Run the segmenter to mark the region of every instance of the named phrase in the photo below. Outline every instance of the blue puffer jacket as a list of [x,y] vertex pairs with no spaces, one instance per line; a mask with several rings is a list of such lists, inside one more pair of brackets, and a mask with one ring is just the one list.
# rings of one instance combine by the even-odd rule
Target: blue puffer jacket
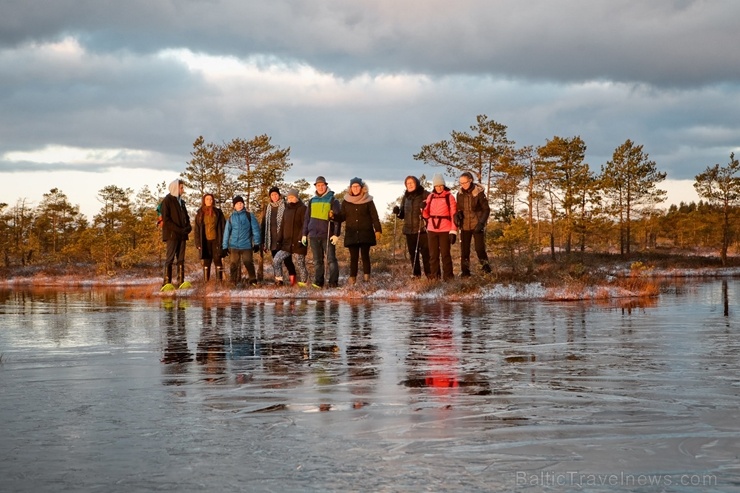
[[244,210],[239,211],[234,211],[230,217],[226,222],[222,247],[224,249],[228,248],[233,249],[248,250],[260,245],[261,241],[260,227],[254,215]]

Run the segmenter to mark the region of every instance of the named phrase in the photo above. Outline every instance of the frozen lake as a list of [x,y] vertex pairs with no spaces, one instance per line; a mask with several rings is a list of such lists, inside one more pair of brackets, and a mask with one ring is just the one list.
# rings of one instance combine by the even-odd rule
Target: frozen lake
[[260,301],[204,305],[201,299],[131,300],[118,290],[71,291],[0,291],[0,492],[253,491],[740,491],[740,280],[714,281],[669,286],[658,299],[606,303],[492,302],[453,303],[419,302]]

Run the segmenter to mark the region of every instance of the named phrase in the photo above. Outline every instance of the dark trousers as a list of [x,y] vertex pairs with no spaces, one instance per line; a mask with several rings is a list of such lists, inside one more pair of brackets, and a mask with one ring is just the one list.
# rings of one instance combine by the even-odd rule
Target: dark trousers
[[324,237],[310,237],[309,241],[312,253],[315,270],[314,275],[314,284],[323,288],[325,280],[325,272],[324,257],[326,253],[326,262],[328,263],[329,275],[328,285],[335,288],[338,284],[339,270],[336,254],[336,246],[332,245],[328,238]]
[[371,273],[370,256],[370,249],[371,245],[367,244],[360,245],[353,245],[348,247],[350,255],[350,277],[357,278],[359,259],[360,255],[362,256],[363,274],[369,275]]
[[452,258],[451,255],[451,244],[449,232],[427,232],[430,258],[430,279],[440,279],[440,259],[442,266],[442,276],[444,280],[449,280],[454,278]]
[[165,267],[170,266],[174,263],[180,264],[184,264],[185,256],[186,240],[168,240],[166,244]]
[[229,248],[230,264],[230,280],[235,284],[241,280],[241,266],[243,265],[247,268],[249,282],[256,282],[256,274],[253,259],[253,249],[239,249]]
[[422,268],[425,275],[429,278],[430,272],[429,251],[427,235],[426,233],[406,234],[406,241],[410,258],[412,265],[412,270],[413,276],[417,277],[421,276]]
[[211,261],[215,265],[217,269],[222,269],[222,259],[218,256],[214,256],[214,252],[216,248],[216,240],[207,240],[201,247],[201,255],[203,263],[203,266],[210,269]]
[[472,230],[463,230],[458,232],[461,234],[461,274],[464,276],[471,276],[470,265],[471,239],[474,243],[475,247],[475,251],[484,272],[490,273],[491,271],[485,245],[485,232],[476,233]]

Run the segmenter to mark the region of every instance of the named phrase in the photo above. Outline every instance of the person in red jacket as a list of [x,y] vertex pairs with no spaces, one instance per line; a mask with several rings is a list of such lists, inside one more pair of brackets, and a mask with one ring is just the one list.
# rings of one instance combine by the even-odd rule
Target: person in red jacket
[[455,198],[446,185],[442,174],[435,174],[432,181],[434,188],[433,192],[427,197],[425,206],[422,212],[422,216],[427,222],[427,232],[430,256],[430,279],[440,279],[440,258],[442,265],[442,280],[449,280],[454,278],[453,265],[451,254],[451,246],[455,243],[457,236],[457,227],[454,223],[453,218],[457,212],[457,206]]

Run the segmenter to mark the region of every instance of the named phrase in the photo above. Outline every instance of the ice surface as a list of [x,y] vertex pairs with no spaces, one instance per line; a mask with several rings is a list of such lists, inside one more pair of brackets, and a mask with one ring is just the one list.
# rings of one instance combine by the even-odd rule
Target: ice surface
[[740,281],[719,281],[686,283],[649,302],[605,303],[471,300],[460,304],[429,301],[243,300],[227,303],[198,299],[128,300],[115,290],[71,291],[0,291],[0,491],[740,491],[740,372],[737,303]]

